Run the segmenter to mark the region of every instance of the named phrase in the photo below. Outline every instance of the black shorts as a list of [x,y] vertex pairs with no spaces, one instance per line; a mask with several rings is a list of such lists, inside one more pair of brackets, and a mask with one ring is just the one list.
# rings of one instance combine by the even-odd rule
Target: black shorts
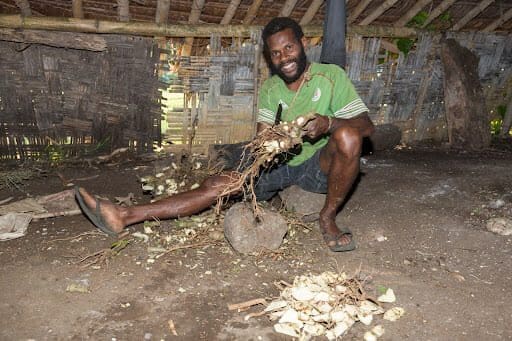
[[321,150],[319,150],[309,159],[297,166],[289,166],[286,164],[282,164],[267,170],[262,170],[261,174],[255,181],[255,193],[258,200],[268,200],[278,192],[292,185],[297,185],[307,191],[317,193],[327,193],[327,175],[322,172],[320,168],[320,156]]

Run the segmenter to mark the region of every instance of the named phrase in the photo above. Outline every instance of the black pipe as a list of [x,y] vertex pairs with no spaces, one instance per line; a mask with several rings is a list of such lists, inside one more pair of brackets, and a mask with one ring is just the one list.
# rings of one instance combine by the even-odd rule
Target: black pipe
[[324,31],[320,62],[323,63],[336,64],[343,68],[345,67],[346,61],[346,50],[345,46],[346,28],[346,13],[345,0],[327,0],[324,20],[323,31]]

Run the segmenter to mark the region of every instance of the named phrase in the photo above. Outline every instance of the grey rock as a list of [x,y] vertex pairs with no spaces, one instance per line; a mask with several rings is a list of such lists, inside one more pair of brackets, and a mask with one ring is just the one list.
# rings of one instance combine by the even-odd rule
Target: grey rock
[[293,185],[280,192],[279,195],[284,204],[285,209],[289,211],[294,212],[301,217],[303,221],[311,222],[318,219],[320,210],[321,210],[324,204],[326,195],[324,194],[312,193],[304,190],[298,186]]
[[275,250],[279,248],[288,229],[286,221],[279,213],[271,211],[267,209],[263,209],[260,221],[256,221],[252,209],[248,203],[237,203],[230,208],[226,213],[224,220],[224,233],[228,241],[235,250],[241,253],[247,253],[258,252],[264,249]]

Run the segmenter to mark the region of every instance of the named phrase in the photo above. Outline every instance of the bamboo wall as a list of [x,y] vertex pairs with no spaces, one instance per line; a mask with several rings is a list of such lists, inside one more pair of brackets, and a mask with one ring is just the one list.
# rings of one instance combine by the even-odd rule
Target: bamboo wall
[[59,150],[61,157],[82,156],[85,151],[110,150],[122,146],[130,146],[139,151],[151,151],[154,142],[160,141],[160,115],[155,66],[158,61],[158,53],[152,39],[117,35],[102,35],[108,46],[104,52],[52,47],[35,44],[12,43],[0,41],[0,158],[7,159],[44,158],[51,151]]

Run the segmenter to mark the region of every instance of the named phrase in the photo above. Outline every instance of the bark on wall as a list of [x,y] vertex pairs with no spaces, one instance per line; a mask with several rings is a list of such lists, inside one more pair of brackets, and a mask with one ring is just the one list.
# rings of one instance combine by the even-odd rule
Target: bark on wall
[[478,75],[478,58],[468,49],[462,46],[456,41],[452,39],[447,39],[442,42],[441,57],[443,64],[445,77],[444,82],[445,108],[448,125],[448,133],[450,146],[468,149],[482,149],[490,145],[491,139],[489,117],[486,111],[485,99]]

